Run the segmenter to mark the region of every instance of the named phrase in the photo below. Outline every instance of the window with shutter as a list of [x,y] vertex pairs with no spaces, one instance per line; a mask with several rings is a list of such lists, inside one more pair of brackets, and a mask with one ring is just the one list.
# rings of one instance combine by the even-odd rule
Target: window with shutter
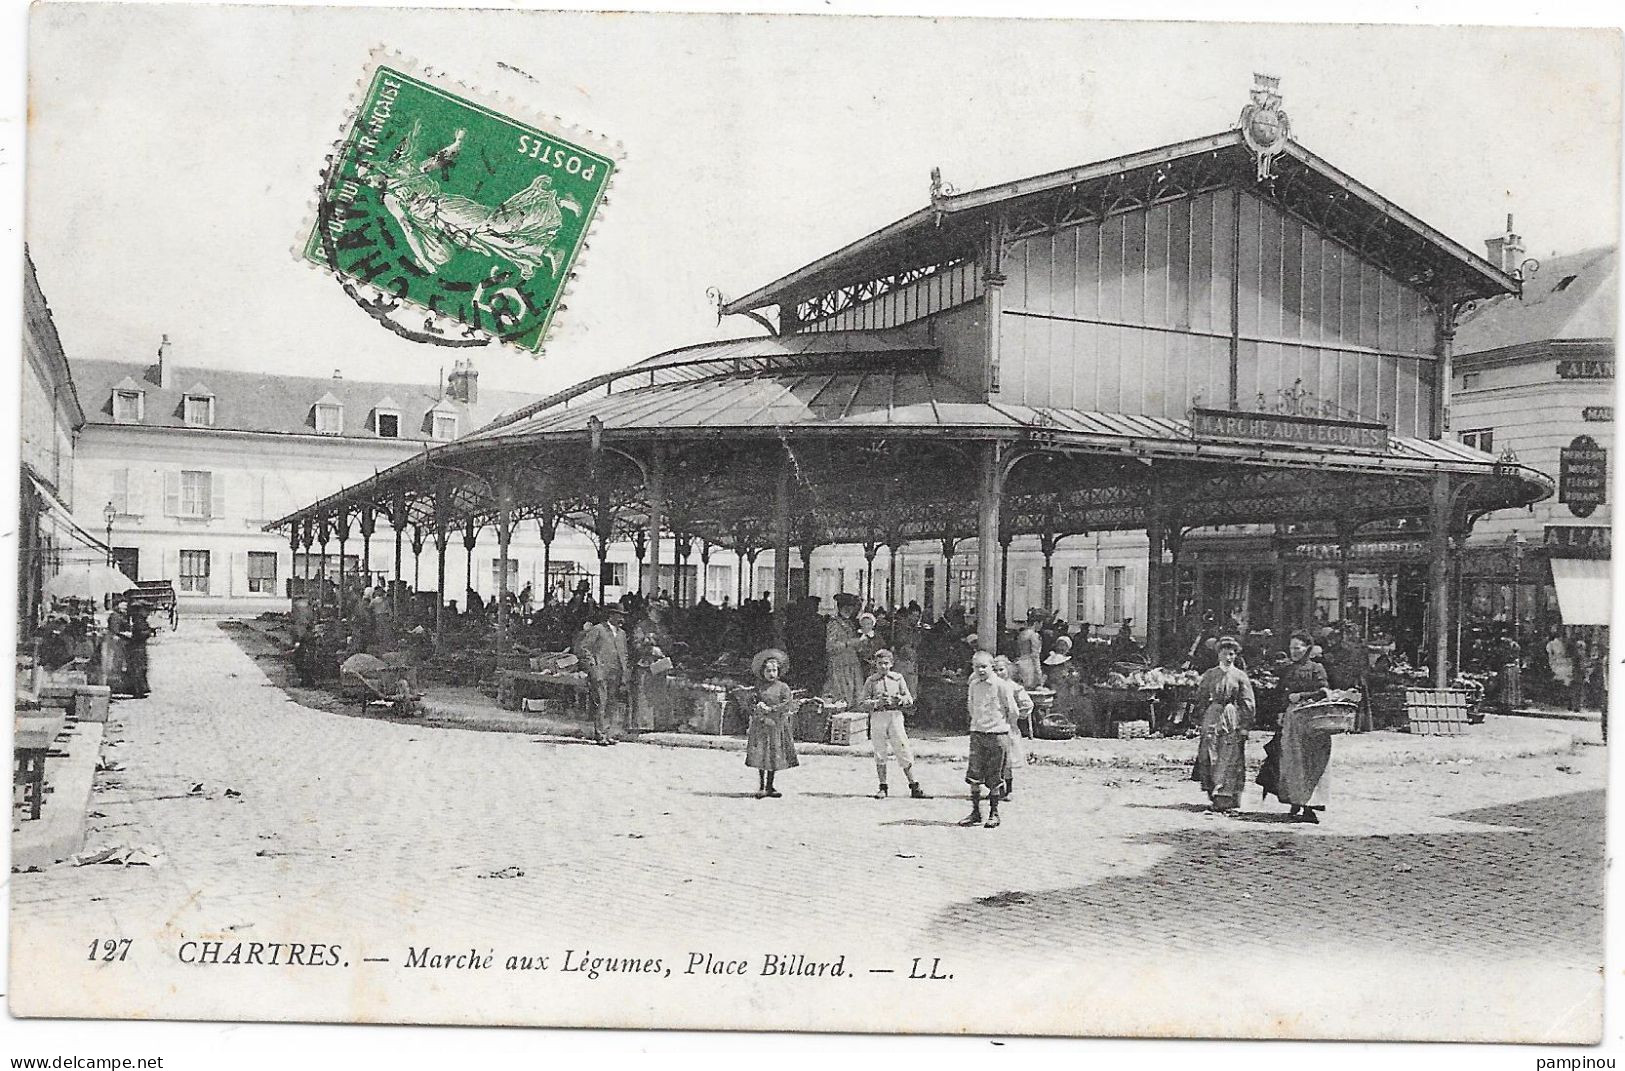
[[205,471],[183,470],[180,474],[179,516],[195,518],[208,518],[211,514],[213,499],[211,473]]
[[164,487],[164,515],[169,516],[181,516],[181,491],[182,473],[175,471],[165,471],[163,475]]
[[206,550],[181,550],[180,555],[180,591],[208,594],[210,588],[210,552]]
[[1125,575],[1125,566],[1109,566],[1106,570],[1104,593],[1104,623],[1108,626],[1114,627],[1120,624],[1124,615]]
[[1087,608],[1087,593],[1088,571],[1086,567],[1071,567],[1070,572],[1071,616],[1073,621],[1081,621],[1086,620]]
[[277,553],[269,552],[249,551],[247,559],[247,576],[248,588],[251,593],[275,594],[277,586]]
[[214,400],[212,396],[206,395],[187,394],[184,399],[183,408],[183,418],[185,423],[191,426],[212,426],[214,421],[213,416]]
[[343,429],[343,409],[342,405],[324,403],[315,405],[315,429],[318,434],[341,434]]
[[144,406],[144,395],[142,391],[116,390],[113,396],[113,415],[116,423],[138,423],[142,421]]
[[224,518],[226,514],[225,483],[224,474],[212,474],[210,480],[209,517],[214,518]]
[[130,473],[127,468],[114,470],[111,475],[111,486],[109,501],[116,513],[127,516],[131,511],[129,507],[129,485]]

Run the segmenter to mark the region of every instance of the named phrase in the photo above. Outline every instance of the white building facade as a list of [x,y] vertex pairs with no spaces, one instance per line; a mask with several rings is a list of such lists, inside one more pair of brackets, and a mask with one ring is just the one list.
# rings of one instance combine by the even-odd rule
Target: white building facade
[[[339,547],[330,541],[324,563],[317,552],[296,551],[282,534],[263,532],[263,525],[314,499],[388,468],[432,443],[453,439],[532,399],[528,395],[480,390],[472,362],[459,361],[444,386],[307,377],[178,366],[166,340],[155,362],[81,361],[74,363],[86,420],[73,458],[74,516],[83,527],[109,540],[115,561],[135,580],[172,580],[183,612],[240,613],[286,608],[293,581],[320,573],[337,576]],[[585,534],[562,525],[548,551],[532,523],[518,527],[508,555],[512,591],[531,585],[537,604],[549,586],[544,561],[555,591],[571,589],[584,578],[599,592],[598,554]],[[501,567],[494,530],[486,528],[470,553],[459,530],[447,547],[446,598],[462,603],[467,585],[488,599],[497,592]],[[394,579],[394,531],[381,518],[367,548],[359,531],[352,532],[343,550],[347,574],[366,566],[376,582]],[[404,532],[401,578],[419,591],[436,589],[436,557],[432,538],[423,538],[421,554],[413,554],[411,532]],[[607,599],[637,589],[638,574],[631,544],[611,545],[602,578]],[[712,599],[734,595],[736,576],[731,556],[719,555],[708,572]]]

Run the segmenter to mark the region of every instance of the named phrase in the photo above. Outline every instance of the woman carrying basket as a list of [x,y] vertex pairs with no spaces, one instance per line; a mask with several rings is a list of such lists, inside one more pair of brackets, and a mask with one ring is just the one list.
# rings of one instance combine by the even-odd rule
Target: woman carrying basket
[[1225,636],[1217,641],[1218,664],[1203,673],[1197,688],[1195,706],[1201,717],[1199,746],[1192,778],[1200,783],[1209,796],[1211,812],[1226,814],[1236,811],[1245,783],[1245,755],[1247,732],[1251,728],[1256,710],[1254,691],[1248,675],[1235,664],[1241,645],[1235,637]]
[[1287,649],[1292,662],[1282,675],[1281,686],[1288,699],[1288,706],[1282,716],[1280,728],[1265,749],[1265,760],[1257,778],[1266,796],[1273,794],[1279,801],[1290,805],[1290,814],[1302,822],[1318,823],[1317,811],[1324,810],[1327,794],[1325,775],[1331,752],[1331,735],[1312,727],[1312,711],[1305,708],[1326,696],[1327,678],[1324,666],[1309,657],[1314,642],[1306,632],[1298,631],[1291,636]]

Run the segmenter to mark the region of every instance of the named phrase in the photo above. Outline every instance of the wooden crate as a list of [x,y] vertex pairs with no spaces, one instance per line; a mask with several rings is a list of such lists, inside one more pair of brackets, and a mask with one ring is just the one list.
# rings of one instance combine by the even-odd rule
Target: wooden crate
[[1465,691],[1456,689],[1407,689],[1405,693],[1405,706],[1408,732],[1419,735],[1464,735],[1468,724],[1469,696]]
[[829,743],[841,746],[852,746],[866,742],[869,737],[869,717],[867,713],[842,712],[831,715]]

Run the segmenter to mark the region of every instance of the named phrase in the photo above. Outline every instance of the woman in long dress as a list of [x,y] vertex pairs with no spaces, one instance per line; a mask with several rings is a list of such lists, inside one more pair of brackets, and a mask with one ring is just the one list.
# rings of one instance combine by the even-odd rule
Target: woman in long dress
[[1280,802],[1290,805],[1292,816],[1307,823],[1318,823],[1317,811],[1324,810],[1328,793],[1325,775],[1331,752],[1331,736],[1310,728],[1304,705],[1324,697],[1328,688],[1324,666],[1309,657],[1314,642],[1306,632],[1293,633],[1287,650],[1292,662],[1282,675],[1281,685],[1288,698],[1288,706],[1281,719],[1281,727],[1266,746],[1264,763],[1257,778],[1266,795],[1274,794]]
[[861,651],[870,641],[861,632],[855,619],[859,604],[858,596],[850,593],[840,593],[835,596],[837,613],[826,626],[825,645],[827,672],[823,693],[826,697],[847,703],[848,708],[855,708],[862,697],[863,685],[866,677],[861,658]]
[[769,648],[758,653],[752,660],[752,670],[758,681],[747,731],[746,764],[759,772],[758,798],[779,798],[781,794],[774,785],[775,771],[800,765],[794,744],[793,721],[796,704],[791,688],[780,678],[789,665],[788,657],[781,649]]
[[1029,610],[1026,625],[1018,634],[1016,641],[1016,657],[1014,665],[1014,678],[1028,689],[1043,685],[1044,676],[1041,664],[1043,641],[1038,628],[1048,616],[1044,609],[1034,608]]
[[653,730],[662,727],[668,719],[671,703],[667,680],[671,665],[669,656],[670,637],[663,623],[663,612],[656,603],[649,603],[631,633],[632,654],[636,667],[631,688],[632,728],[639,730]]
[[1245,753],[1247,736],[1256,712],[1254,690],[1246,673],[1235,664],[1241,645],[1235,637],[1225,636],[1217,641],[1218,664],[1204,673],[1197,687],[1196,707],[1201,713],[1200,739],[1192,779],[1200,783],[1210,799],[1210,809],[1218,814],[1236,811],[1245,783]]

